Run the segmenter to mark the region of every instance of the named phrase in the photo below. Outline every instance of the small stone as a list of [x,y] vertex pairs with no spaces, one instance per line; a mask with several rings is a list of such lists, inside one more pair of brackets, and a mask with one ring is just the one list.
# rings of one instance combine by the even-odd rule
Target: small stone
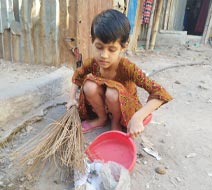
[[208,90],[208,88],[207,88],[202,85],[198,85],[198,88],[204,90]]
[[33,178],[31,174],[27,174],[26,177],[28,181],[31,181]]
[[0,187],[4,187],[4,182],[0,181]]
[[160,166],[155,169],[156,173],[163,175],[166,174],[166,169],[162,166]]
[[141,158],[145,156],[142,155],[142,153],[137,153],[137,158]]
[[31,126],[27,126],[26,130],[28,134],[29,133],[33,130],[33,127]]
[[10,188],[13,187],[15,186],[13,185],[15,184],[11,183],[6,186]]
[[21,177],[19,180],[20,182],[24,182],[25,181],[25,177]]
[[175,84],[182,84],[178,81],[175,81]]
[[27,162],[27,166],[31,166],[33,163],[33,159],[31,159]]
[[52,181],[56,184],[59,184],[60,183],[59,180],[56,179]]

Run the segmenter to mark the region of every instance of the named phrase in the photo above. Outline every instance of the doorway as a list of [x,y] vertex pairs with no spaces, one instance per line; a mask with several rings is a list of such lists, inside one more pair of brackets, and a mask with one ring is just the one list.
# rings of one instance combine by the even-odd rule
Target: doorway
[[184,17],[184,21],[183,24],[184,28],[183,30],[188,32],[189,35],[197,35],[201,36],[203,33],[207,17],[209,8],[210,0],[187,0],[186,8]]

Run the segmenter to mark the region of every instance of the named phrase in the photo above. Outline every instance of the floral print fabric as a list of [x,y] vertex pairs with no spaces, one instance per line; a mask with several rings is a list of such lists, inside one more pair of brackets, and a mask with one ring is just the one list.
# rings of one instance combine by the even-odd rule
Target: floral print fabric
[[[101,75],[99,66],[94,59],[90,59],[86,60],[84,64],[74,72],[74,74],[72,78],[72,82],[79,86],[83,86],[83,85],[86,80],[90,80],[100,85],[105,85],[108,87],[117,89],[119,93],[119,97],[121,112],[122,114],[120,122],[122,125],[126,127],[133,114],[142,107],[142,105],[139,100],[137,93],[137,86],[142,88],[149,93],[148,101],[152,99],[156,99],[163,100],[165,103],[171,100],[172,98],[168,92],[160,85],[153,80],[146,76],[146,74],[139,68],[135,64],[131,62],[126,58],[121,58],[118,66],[116,75],[113,80],[103,78]],[[79,112],[81,119],[89,119],[96,116],[88,102],[87,101],[81,88],[79,99]],[[88,74],[92,73],[92,75]]]

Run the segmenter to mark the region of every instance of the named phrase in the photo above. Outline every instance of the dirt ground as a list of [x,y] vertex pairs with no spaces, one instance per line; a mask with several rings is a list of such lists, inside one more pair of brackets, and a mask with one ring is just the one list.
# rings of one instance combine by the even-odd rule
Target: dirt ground
[[33,65],[29,64],[15,63],[16,64],[7,61],[1,60],[0,61],[0,90],[4,90],[5,88],[9,88],[16,83],[19,83],[23,81],[30,80],[40,77],[44,75],[52,72],[56,70],[57,69],[56,67],[52,67],[40,65]]
[[[134,54],[128,55],[129,58],[136,63],[150,76],[165,87],[174,98],[171,102],[163,106],[154,112],[152,121],[146,128],[143,134],[135,139],[137,150],[137,159],[135,167],[131,175],[131,190],[138,190],[143,189],[158,190],[211,190],[212,186],[212,121],[211,117],[212,109],[212,48],[207,46],[202,46],[198,47],[175,47],[167,49],[158,49],[153,52],[145,52],[141,50]],[[45,126],[62,115],[65,111],[64,105],[59,105],[50,109],[40,122],[35,123],[28,126],[17,134],[13,140],[0,150],[0,189],[5,190],[70,190],[74,188],[72,180],[67,180],[57,171],[47,177],[46,171],[41,171],[42,175],[39,177],[33,174],[26,176],[16,168],[11,155],[14,151],[33,137]],[[157,160],[154,156],[149,155],[143,148],[151,148],[160,155],[161,160]],[[86,141],[89,142],[102,131],[95,131],[86,136]],[[138,90],[141,101],[145,103],[147,96],[146,91]],[[159,174],[155,171],[158,166],[165,174]],[[107,130],[108,128],[102,129]]]

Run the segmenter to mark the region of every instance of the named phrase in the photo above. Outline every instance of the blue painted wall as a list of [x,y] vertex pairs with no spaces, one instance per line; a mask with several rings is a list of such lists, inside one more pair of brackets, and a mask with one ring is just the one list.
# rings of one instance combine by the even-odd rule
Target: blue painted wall
[[131,35],[134,29],[135,23],[136,12],[137,10],[138,0],[129,0],[128,8],[128,12],[127,16],[130,22],[131,27],[131,31],[130,33]]

